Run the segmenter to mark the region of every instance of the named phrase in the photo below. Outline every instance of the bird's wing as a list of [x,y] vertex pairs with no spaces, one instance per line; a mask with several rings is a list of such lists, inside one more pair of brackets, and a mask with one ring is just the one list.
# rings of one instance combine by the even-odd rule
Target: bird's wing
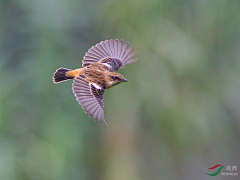
[[130,47],[128,48],[129,43],[123,43],[123,40],[117,40],[119,39],[111,40],[113,39],[109,40],[103,41],[90,48],[83,58],[82,64],[84,67],[96,62],[100,61],[110,67],[110,71],[118,70],[122,68],[126,65],[133,62],[138,61],[136,60],[138,59],[133,57],[139,52],[135,51],[134,52],[134,47]]
[[83,75],[78,75],[74,80],[72,85],[72,89],[74,94],[75,95],[78,102],[89,116],[91,117],[92,116],[94,120],[94,122],[97,118],[100,124],[105,123],[107,126],[107,124],[104,118],[104,110],[103,112],[104,105],[104,101],[103,97],[104,93],[104,89],[96,84],[94,83],[89,83],[85,78]]

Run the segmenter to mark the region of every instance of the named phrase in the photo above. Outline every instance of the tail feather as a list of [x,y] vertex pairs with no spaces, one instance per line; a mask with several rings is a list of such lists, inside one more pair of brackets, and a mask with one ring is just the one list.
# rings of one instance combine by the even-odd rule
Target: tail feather
[[59,70],[58,68],[54,74],[53,79],[54,84],[55,83],[59,83],[73,78],[70,77],[67,77],[66,74],[66,72],[71,71],[71,69],[61,68],[59,68]]

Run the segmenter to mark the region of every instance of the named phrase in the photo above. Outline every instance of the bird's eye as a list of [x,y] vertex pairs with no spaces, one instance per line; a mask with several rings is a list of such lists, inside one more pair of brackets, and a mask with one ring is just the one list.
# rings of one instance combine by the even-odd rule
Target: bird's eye
[[117,76],[113,76],[113,79],[116,80],[119,78]]

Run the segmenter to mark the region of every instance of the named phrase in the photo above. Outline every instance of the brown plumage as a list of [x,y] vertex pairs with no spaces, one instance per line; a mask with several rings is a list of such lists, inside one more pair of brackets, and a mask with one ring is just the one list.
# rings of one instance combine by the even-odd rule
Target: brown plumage
[[104,99],[103,97],[105,89],[107,89],[122,82],[127,82],[123,75],[122,75],[113,71],[123,68],[127,64],[137,61],[137,58],[132,58],[139,52],[134,51],[134,47],[128,48],[128,43],[123,44],[123,40],[109,40],[103,41],[97,44],[88,50],[84,57],[82,62],[83,68],[73,70],[64,68],[60,68],[55,71],[53,78],[53,83],[59,83],[70,79],[74,79],[72,86],[73,92],[77,100],[82,107],[88,115],[93,117],[94,121],[98,119],[99,123],[103,123],[107,124],[104,118]]

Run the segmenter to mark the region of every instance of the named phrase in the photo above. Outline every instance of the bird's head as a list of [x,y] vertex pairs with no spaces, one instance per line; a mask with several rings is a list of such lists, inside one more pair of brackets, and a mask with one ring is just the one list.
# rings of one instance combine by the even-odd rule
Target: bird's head
[[127,79],[124,78],[124,76],[118,73],[113,72],[109,72],[111,73],[108,73],[107,78],[107,88],[109,88],[122,82],[127,82]]

